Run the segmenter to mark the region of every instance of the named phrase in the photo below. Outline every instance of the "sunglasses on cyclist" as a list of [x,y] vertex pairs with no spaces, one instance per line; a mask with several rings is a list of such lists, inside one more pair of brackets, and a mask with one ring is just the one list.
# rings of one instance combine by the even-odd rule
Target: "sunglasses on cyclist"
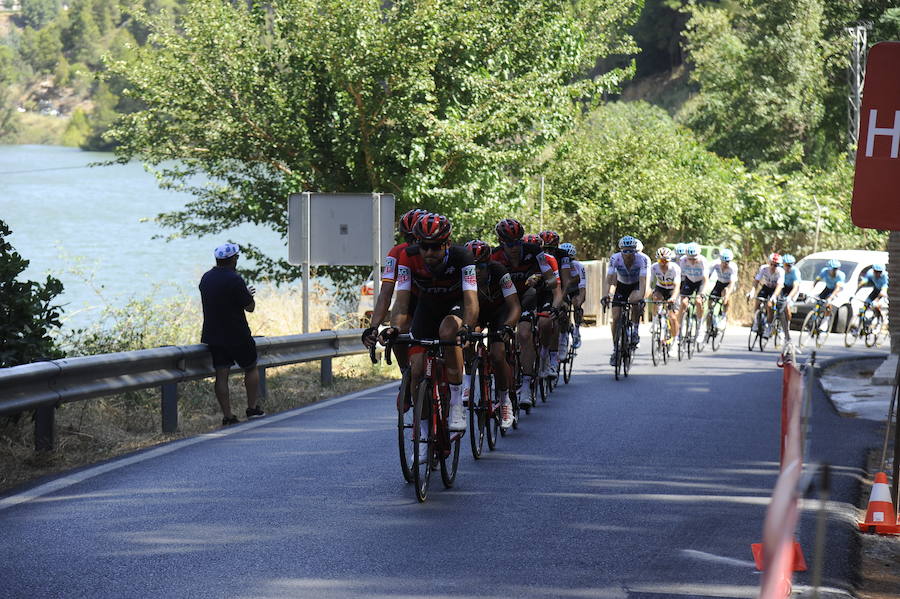
[[626,254],[635,254],[637,250],[633,249],[623,249],[622,248],[621,253]]
[[423,250],[430,251],[434,251],[443,249],[444,245],[442,242],[421,242],[417,245]]

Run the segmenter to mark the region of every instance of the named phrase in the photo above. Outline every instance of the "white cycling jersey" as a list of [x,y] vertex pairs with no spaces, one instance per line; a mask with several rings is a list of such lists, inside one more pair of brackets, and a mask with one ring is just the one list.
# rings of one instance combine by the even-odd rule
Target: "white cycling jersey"
[[654,285],[664,289],[674,289],[680,284],[681,278],[681,270],[678,264],[674,262],[668,262],[666,271],[664,272],[660,263],[656,261],[651,268],[651,286]]
[[706,276],[708,268],[708,264],[706,260],[702,255],[697,255],[695,261],[691,261],[688,256],[684,256],[678,261],[680,266],[683,278],[695,283],[703,280]]
[[641,252],[634,253],[634,260],[631,267],[626,266],[622,252],[618,252],[610,258],[608,270],[608,275],[616,274],[618,283],[630,285],[637,283],[642,279],[646,277],[650,261],[648,256]]
[[574,276],[578,276],[579,278],[578,288],[582,289],[586,288],[586,270],[583,264],[579,260],[571,259],[571,271]]
[[784,283],[785,272],[782,267],[776,267],[773,273],[769,264],[763,264],[760,268],[755,277],[755,281],[762,281],[765,287],[775,288],[779,285]]
[[715,261],[710,269],[709,275],[711,276],[715,275],[716,279],[720,282],[727,284],[737,279],[738,273],[738,265],[734,263],[729,264],[727,270],[721,261]]

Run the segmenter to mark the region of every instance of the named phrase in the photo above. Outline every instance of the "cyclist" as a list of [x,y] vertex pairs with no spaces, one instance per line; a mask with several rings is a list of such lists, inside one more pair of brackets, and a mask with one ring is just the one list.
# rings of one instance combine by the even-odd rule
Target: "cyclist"
[[799,270],[795,268],[796,258],[790,254],[783,255],[783,266],[785,273],[784,284],[781,293],[784,303],[786,323],[791,323],[793,305],[800,292],[800,287],[799,283],[802,281]]
[[818,295],[819,299],[825,300],[825,309],[826,315],[830,315],[832,310],[832,300],[839,294],[845,283],[846,279],[846,275],[840,270],[841,262],[835,259],[830,259],[817,275],[814,284],[824,280],[825,286]]
[[[559,248],[560,236],[555,231],[546,230],[538,233],[542,244],[542,248],[545,254],[554,258],[557,264],[555,271],[560,288],[563,292],[563,302],[566,304],[570,303],[567,292],[574,278],[571,271],[572,267],[570,258],[567,251]],[[553,328],[547,364],[548,369],[545,375],[556,376],[558,370],[559,352],[567,353],[567,339],[560,333],[564,324],[563,319],[567,317],[565,310],[561,310],[558,318],[553,319]]]
[[678,304],[680,292],[681,270],[675,259],[675,254],[673,250],[665,246],[659,248],[656,253],[657,262],[651,266],[650,274],[651,282],[653,286],[652,299],[658,301],[669,300],[667,310],[670,332],[669,341],[678,336],[678,321],[675,317],[675,312],[673,306]]
[[[508,271],[502,264],[490,260],[491,248],[485,241],[473,240],[466,243],[466,248],[474,255],[478,286],[479,310],[478,323],[482,330],[487,330],[507,336],[515,335],[515,330],[521,315],[521,307],[516,290]],[[498,340],[490,342],[490,353],[495,373],[496,393],[501,405],[501,428],[507,429],[513,425],[512,399],[516,389],[511,389],[509,383],[513,380],[503,341]]]
[[887,297],[888,275],[883,264],[873,264],[870,270],[859,281],[859,288],[870,285],[874,288],[865,300],[866,305],[871,305],[876,314],[880,316],[882,314],[881,310],[884,301]]
[[[528,388],[534,375],[533,368],[535,357],[530,323],[534,313],[544,306],[543,302],[549,298],[550,308],[558,308],[562,304],[563,296],[550,262],[539,245],[524,242],[524,229],[519,221],[510,218],[499,221],[494,228],[501,246],[494,249],[490,258],[506,267],[517,290],[523,313],[518,324],[517,330],[523,374],[523,388]],[[550,319],[541,318],[538,325],[542,343],[549,344],[552,329]],[[519,393],[519,402],[522,407],[530,407],[530,395]],[[536,287],[539,281],[543,282],[541,294]]]
[[[754,287],[747,295],[748,300],[755,297],[759,298],[755,309],[759,309],[765,301],[767,319],[765,329],[762,333],[763,337],[769,336],[774,316],[773,308],[784,284],[785,272],[781,266],[783,258],[777,253],[772,253],[769,257],[768,264],[761,265],[759,270],[754,278]],[[756,330],[756,320],[752,324],[752,330]]]
[[679,260],[682,276],[680,292],[681,299],[677,319],[681,323],[691,297],[694,296],[697,321],[701,322],[703,314],[703,303],[700,297],[708,281],[708,265],[705,257],[700,254],[699,244],[692,242],[685,245],[685,255]]
[[733,252],[727,248],[721,250],[719,260],[715,261],[710,269],[710,275],[714,274],[716,278],[716,282],[710,293],[710,298],[721,298],[721,308],[722,324],[716,323],[716,326],[721,327],[726,319],[727,311],[731,295],[736,289],[738,278],[738,265],[733,262]]
[[577,250],[576,246],[570,243],[564,243],[558,246],[568,252],[571,262],[571,272],[574,279],[567,291],[571,298],[571,302],[573,306],[574,322],[575,326],[573,335],[574,339],[573,347],[577,349],[581,346],[580,327],[583,321],[583,309],[582,307],[586,297],[586,289],[587,283],[586,270],[583,264],[576,259],[577,254]]
[[[420,209],[413,209],[403,215],[398,223],[398,230],[405,240],[391,249],[385,259],[381,275],[381,285],[378,297],[368,327],[363,331],[362,342],[368,348],[376,344],[378,329],[387,317],[395,286],[396,278],[397,262],[403,250],[415,242],[412,231],[415,224],[427,211]],[[408,354],[406,346],[395,346],[393,350],[401,370],[408,367]],[[410,313],[414,312],[418,293],[414,288],[413,294],[410,298]],[[408,333],[408,325],[399,332]],[[400,406],[400,398],[398,398],[398,409]]]
[[[606,303],[613,301],[611,326],[614,351],[610,358],[610,365],[614,366],[618,356],[615,347],[615,342],[621,307],[614,304],[625,302],[638,302],[646,298],[647,291],[649,264],[649,257],[636,251],[638,240],[631,236],[624,236],[618,242],[619,252],[613,255],[610,259],[607,275],[609,294],[605,299]],[[635,309],[632,312],[632,320],[635,326],[632,341],[636,346],[639,342],[638,327],[641,315],[641,310]]]
[[[464,247],[450,245],[452,226],[446,216],[430,213],[421,217],[412,228],[418,245],[405,248],[398,262],[396,290],[397,294],[391,328],[381,332],[384,337],[398,333],[412,319],[409,329],[413,337],[420,339],[432,339],[439,338],[443,341],[453,341],[463,337],[477,325],[479,310],[476,269],[473,255]],[[463,390],[462,347],[454,347],[445,352],[446,372],[450,390],[449,430],[464,431],[467,425],[463,407]],[[412,388],[416,388],[422,378],[424,366],[424,348],[414,347],[409,350]],[[413,287],[418,289],[419,299],[414,312],[409,311]]]

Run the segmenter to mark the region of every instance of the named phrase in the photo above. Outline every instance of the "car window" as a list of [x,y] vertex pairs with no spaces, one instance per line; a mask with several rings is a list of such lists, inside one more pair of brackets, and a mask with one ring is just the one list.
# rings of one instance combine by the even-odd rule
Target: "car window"
[[[806,281],[812,281],[826,265],[828,258],[804,258],[797,263],[796,267],[800,272],[802,279]],[[845,275],[847,282],[851,280],[852,274],[857,264],[856,262],[846,261],[842,260],[840,269]]]

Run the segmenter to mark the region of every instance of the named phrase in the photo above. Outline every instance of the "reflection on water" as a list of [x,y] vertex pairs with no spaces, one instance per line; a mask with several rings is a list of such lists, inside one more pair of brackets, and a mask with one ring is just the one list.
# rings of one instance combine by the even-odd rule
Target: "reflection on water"
[[287,250],[276,232],[248,224],[210,237],[179,239],[168,242],[153,236],[171,233],[152,222],[157,213],[179,209],[194,197],[189,194],[158,189],[155,178],[138,163],[90,168],[88,163],[112,159],[112,154],[84,152],[71,148],[44,146],[0,146],[0,216],[14,232],[9,241],[30,264],[24,276],[32,280],[43,280],[48,273],[62,280],[66,289],[61,299],[67,306],[68,326],[85,326],[97,312],[84,309],[108,303],[121,306],[129,296],[169,297],[181,293],[195,294],[199,276],[213,264],[212,249],[225,241],[252,242],[274,257],[286,256]]

